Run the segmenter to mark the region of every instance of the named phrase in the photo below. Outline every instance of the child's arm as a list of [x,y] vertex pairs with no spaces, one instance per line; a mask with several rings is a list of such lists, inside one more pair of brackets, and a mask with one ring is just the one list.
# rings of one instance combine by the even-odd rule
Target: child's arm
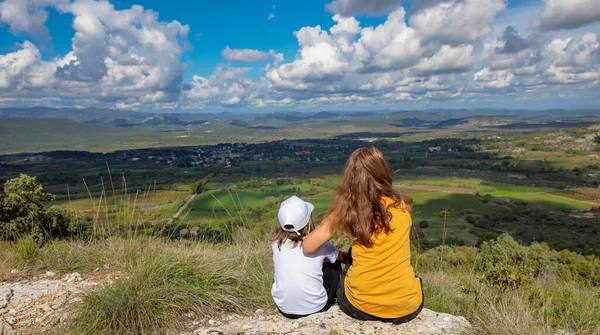
[[302,246],[304,253],[311,253],[315,252],[323,245],[333,237],[337,230],[336,225],[332,221],[331,215],[330,215],[324,219],[319,226],[305,237],[302,243]]

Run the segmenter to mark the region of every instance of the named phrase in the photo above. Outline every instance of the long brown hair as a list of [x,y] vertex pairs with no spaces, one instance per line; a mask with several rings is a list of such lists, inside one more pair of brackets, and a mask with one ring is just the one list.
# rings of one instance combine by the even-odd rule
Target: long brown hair
[[273,241],[277,242],[278,248],[281,249],[281,245],[287,240],[290,240],[292,243],[294,248],[302,243],[304,237],[310,233],[314,228],[314,221],[311,215],[309,222],[304,228],[299,231],[299,235],[293,232],[284,231],[278,224],[271,234],[270,238],[272,242]]
[[[371,145],[370,147],[361,147],[353,152],[346,163],[333,205],[329,213],[335,213],[332,222],[338,226],[340,230],[350,238],[357,241],[361,244],[368,247],[372,246],[372,235],[384,231],[387,235],[391,230],[390,224],[391,214],[387,209],[393,207],[411,212],[413,203],[412,199],[399,193],[393,189],[391,171],[380,150]],[[386,207],[382,201],[384,196],[394,200]]]

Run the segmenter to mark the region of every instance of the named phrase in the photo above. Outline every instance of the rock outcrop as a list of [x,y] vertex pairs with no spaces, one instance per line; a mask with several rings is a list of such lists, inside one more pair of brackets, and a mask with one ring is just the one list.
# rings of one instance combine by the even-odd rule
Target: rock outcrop
[[350,335],[418,334],[423,335],[454,334],[461,334],[467,332],[470,328],[469,322],[463,317],[443,313],[439,313],[426,309],[421,312],[417,318],[405,324],[395,325],[388,323],[358,321],[344,314],[337,305],[325,312],[294,320],[287,319],[279,314],[269,313],[259,310],[253,316],[244,316],[230,315],[221,319],[214,319],[200,320],[187,331],[178,333],[180,335],[205,335],[252,334],[278,334],[297,335],[301,334]]
[[[84,281],[81,275],[75,273],[64,276],[63,280],[53,280],[45,279],[33,281],[24,281],[16,283],[0,283],[0,335],[41,334],[49,334],[57,331],[60,324],[66,320],[69,305],[79,301],[78,295],[87,289],[95,287],[95,283]],[[54,277],[47,274],[46,277]]]
[[[468,332],[471,324],[463,317],[434,312],[425,308],[412,322],[400,325],[378,322],[365,322],[356,320],[343,313],[336,304],[327,311],[296,320],[290,320],[273,311],[258,310],[252,315],[225,315],[197,318],[190,314],[186,319],[191,321],[184,322],[186,331],[173,331],[167,332],[172,335],[280,334],[297,335],[301,334],[352,335],[417,334],[423,335],[458,334]],[[61,332],[61,326],[68,319],[69,307],[80,300],[80,295],[87,290],[97,288],[97,283],[84,280],[82,276],[76,273],[66,275],[60,280],[53,280],[54,274],[46,273],[45,279],[10,283],[0,283],[0,335],[52,334]]]

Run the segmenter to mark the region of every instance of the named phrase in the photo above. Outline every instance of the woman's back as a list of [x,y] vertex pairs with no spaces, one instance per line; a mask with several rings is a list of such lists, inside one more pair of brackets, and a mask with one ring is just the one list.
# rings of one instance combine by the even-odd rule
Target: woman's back
[[[388,234],[381,232],[372,237],[373,246],[367,247],[355,241],[352,244],[352,265],[349,269],[345,281],[345,290],[348,301],[354,306],[365,313],[382,318],[395,318],[407,315],[418,309],[422,302],[422,290],[420,279],[415,276],[414,271],[410,263],[410,231],[412,220],[409,212],[403,208],[392,208],[388,209],[392,215],[390,223],[391,230]],[[384,198],[384,202],[386,206],[392,203],[392,199]]]

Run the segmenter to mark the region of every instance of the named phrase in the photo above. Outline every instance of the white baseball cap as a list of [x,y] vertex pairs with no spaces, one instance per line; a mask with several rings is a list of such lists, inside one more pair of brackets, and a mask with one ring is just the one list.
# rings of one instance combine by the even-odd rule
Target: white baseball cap
[[303,229],[310,221],[311,214],[314,209],[313,204],[304,201],[296,196],[292,196],[281,203],[278,213],[278,217],[281,228],[285,231],[290,232],[294,232],[299,235],[300,235],[299,231]]

